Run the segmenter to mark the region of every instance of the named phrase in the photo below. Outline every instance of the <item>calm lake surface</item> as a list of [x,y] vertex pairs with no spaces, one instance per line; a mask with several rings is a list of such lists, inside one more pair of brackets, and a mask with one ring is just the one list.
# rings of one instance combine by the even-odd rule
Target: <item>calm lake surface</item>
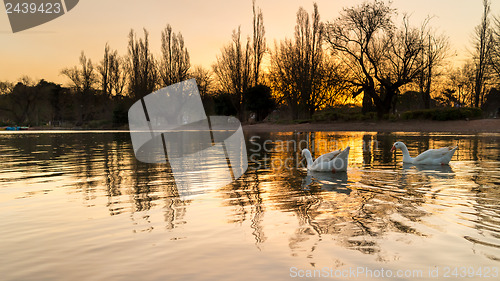
[[[443,280],[447,273],[452,280],[497,280],[500,266],[500,135],[479,135],[351,132],[283,133],[246,133],[249,162],[248,171],[234,183],[193,197],[179,197],[169,166],[136,162],[128,133],[29,132],[31,133],[0,133],[0,280],[288,280],[305,274],[323,274],[321,279],[338,280],[372,280],[365,274],[343,276],[338,274],[371,269],[373,274],[404,274],[384,280]],[[351,147],[348,172],[344,173],[308,173],[301,165],[300,148],[309,147],[315,156],[347,145]],[[455,145],[460,146],[449,166],[438,167],[403,166],[401,152],[391,153],[390,148],[396,140],[405,142],[413,156],[427,149]]]

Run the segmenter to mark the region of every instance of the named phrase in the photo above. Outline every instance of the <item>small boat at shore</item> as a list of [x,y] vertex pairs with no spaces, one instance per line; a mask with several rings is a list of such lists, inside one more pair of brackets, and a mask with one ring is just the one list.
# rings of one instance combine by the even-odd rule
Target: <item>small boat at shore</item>
[[12,131],[17,131],[28,130],[29,128],[30,127],[20,126],[7,126],[9,127],[5,127],[1,128],[1,130]]

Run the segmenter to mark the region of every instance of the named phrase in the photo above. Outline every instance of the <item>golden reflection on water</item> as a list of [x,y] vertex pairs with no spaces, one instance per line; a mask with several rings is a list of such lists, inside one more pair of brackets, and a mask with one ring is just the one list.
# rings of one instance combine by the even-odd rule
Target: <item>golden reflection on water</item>
[[[5,243],[15,238],[15,232],[24,232],[26,226],[43,222],[45,218],[68,223],[75,218],[118,218],[108,223],[119,229],[125,228],[135,234],[170,233],[166,247],[173,247],[201,235],[210,243],[240,245],[242,237],[250,237],[251,243],[259,251],[269,253],[272,248],[276,258],[291,257],[298,263],[314,266],[324,263],[340,267],[346,264],[356,264],[359,257],[372,257],[375,265],[378,261],[399,269],[410,264],[443,264],[443,258],[460,256],[462,263],[485,265],[500,261],[500,135],[465,135],[441,134],[340,132],[290,133],[246,134],[250,162],[248,172],[233,183],[211,193],[188,199],[179,197],[169,166],[145,164],[135,161],[128,134],[110,133],[76,134],[0,134],[0,202],[6,227],[0,236]],[[402,165],[401,153],[391,153],[390,149],[395,140],[407,143],[411,155],[416,155],[428,149],[453,145],[460,146],[449,167],[429,167]],[[307,172],[301,157],[301,149],[308,147],[314,156],[351,146],[348,171],[336,174]],[[183,255],[192,255],[194,251],[208,251],[213,248],[207,244],[197,249],[181,248]],[[102,235],[96,222],[95,230],[90,223],[88,233],[98,238]],[[252,264],[254,253],[240,253],[244,262]],[[243,233],[233,233],[223,225],[240,227]],[[48,230],[57,232],[65,229],[63,225]],[[17,211],[25,209],[31,216],[20,215]],[[429,251],[435,251],[435,260],[429,260]],[[123,226],[123,215],[128,216],[128,226]],[[197,230],[186,231],[189,225],[197,226]],[[181,256],[172,256],[174,262]],[[122,233],[123,239],[131,237]]]
[[[318,244],[309,240],[321,241],[325,235],[334,236],[336,242],[344,247],[365,253],[377,255],[377,260],[390,260],[390,257],[384,256],[378,240],[387,233],[401,233],[423,237],[433,236],[420,229],[420,224],[425,224],[426,217],[432,216],[437,212],[446,212],[455,207],[459,209],[465,205],[474,209],[474,215],[482,218],[489,217],[490,231],[480,233],[481,238],[474,242],[480,244],[482,239],[494,239],[494,243],[481,243],[493,247],[493,251],[484,255],[493,260],[498,260],[500,256],[495,250],[500,247],[499,235],[500,231],[499,189],[500,169],[499,157],[500,151],[498,136],[473,136],[418,134],[398,134],[313,132],[300,134],[290,132],[263,135],[251,141],[255,148],[262,147],[260,155],[254,163],[259,169],[246,173],[253,174],[251,181],[244,177],[239,181],[257,183],[250,194],[261,193],[266,206],[285,212],[295,212],[299,226],[290,238],[290,248],[295,256],[297,250],[307,252],[306,258],[311,256]],[[428,167],[401,164],[402,156],[390,152],[390,148],[395,141],[407,142],[411,154],[415,156],[430,148],[458,145],[459,149],[453,158],[451,166]],[[315,156],[342,148],[351,147],[348,173],[332,173],[306,172],[300,154],[301,149],[309,148]],[[488,198],[494,216],[486,216],[477,205],[482,205],[476,195]],[[234,191],[224,192],[238,198],[240,203],[245,202],[252,204],[253,200],[242,200],[241,188],[235,185],[228,187]],[[268,138],[275,140],[265,148],[265,142]],[[473,228],[484,229],[481,224]],[[439,229],[439,224],[431,227]],[[462,237],[472,241],[467,235]]]

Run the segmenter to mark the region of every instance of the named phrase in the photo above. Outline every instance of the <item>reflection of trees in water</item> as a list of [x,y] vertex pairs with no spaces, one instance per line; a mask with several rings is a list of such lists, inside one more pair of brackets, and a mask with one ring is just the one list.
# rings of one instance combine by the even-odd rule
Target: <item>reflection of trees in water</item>
[[163,212],[167,229],[174,228],[177,223],[182,223],[188,201],[180,199],[168,168],[161,165],[152,165],[139,162],[135,159],[130,142],[129,133],[51,133],[49,134],[21,134],[3,135],[0,150],[5,151],[12,151],[16,157],[8,157],[4,154],[0,155],[0,160],[5,168],[24,171],[24,175],[31,176],[35,175],[44,176],[54,184],[54,188],[62,187],[67,188],[69,192],[81,193],[84,204],[90,207],[95,205],[100,196],[105,195],[110,215],[118,215],[128,211],[132,213],[131,219],[137,222],[151,224],[150,217],[145,213],[163,200],[164,204]]
[[236,181],[231,184],[224,187],[219,190],[225,199],[223,202],[227,206],[233,206],[233,212],[229,221],[231,223],[242,223],[248,219],[250,219],[251,223],[250,227],[253,229],[252,234],[255,238],[255,243],[257,247],[266,240],[262,223],[265,210],[261,193],[262,193],[260,185],[261,181],[258,173],[250,169]]
[[[498,161],[500,153],[500,139],[496,136],[479,136],[458,136],[430,137],[431,147],[440,147],[452,144],[458,144],[459,148],[455,154],[449,166],[429,168],[424,169],[417,167],[418,172],[426,177],[428,182],[432,179],[439,182],[433,184],[439,188],[432,192],[431,200],[438,199],[432,204],[439,204],[439,200],[451,195],[462,204],[470,205],[471,211],[461,211],[458,217],[463,220],[462,216],[467,217],[473,228],[477,230],[477,235],[465,235],[464,238],[471,243],[474,252],[483,255],[489,259],[498,261],[500,258],[497,253],[500,246],[498,242],[500,238],[500,211],[498,207],[500,203],[500,192],[498,192],[500,185],[500,165]],[[455,165],[461,171],[455,175]],[[450,184],[450,180],[457,185]],[[475,216],[471,220],[470,216]],[[442,195],[443,191],[447,194]]]
[[[377,143],[377,145],[367,146],[360,154],[366,167],[375,169],[349,171],[348,175],[351,180],[347,186],[352,192],[342,192],[340,181],[333,176],[332,178],[306,175],[302,172],[292,169],[274,169],[270,167],[264,171],[256,171],[263,182],[270,183],[266,190],[269,195],[265,198],[270,201],[267,205],[275,206],[283,211],[296,213],[299,226],[289,239],[293,255],[304,253],[311,257],[318,242],[329,236],[343,246],[368,254],[376,254],[381,261],[389,258],[383,256],[378,240],[386,233],[394,232],[420,236],[427,236],[413,226],[430,214],[421,208],[436,191],[433,186],[436,182],[457,180],[453,168],[448,166],[432,168],[418,167],[404,167],[401,171],[400,154],[396,160],[389,149],[396,140],[402,140],[409,144],[412,155],[416,155],[430,148],[459,144],[461,149],[468,151],[474,144],[474,138],[458,141],[458,137],[454,135],[435,137],[425,134],[394,135],[390,134],[366,134],[361,137],[364,143]],[[274,150],[266,154],[272,158],[293,158],[298,151],[283,151],[278,144],[271,144]],[[290,134],[290,140],[297,136],[313,141],[324,136],[320,134]],[[455,157],[459,160],[473,159],[470,154],[465,153]],[[320,149],[318,145],[309,144],[309,148],[316,148],[317,155],[327,152]],[[474,153],[477,158],[486,147],[479,147]],[[282,141],[284,137],[282,133],[278,138]],[[273,139],[273,135],[267,137]]]
[[[475,219],[470,222],[477,231],[477,236],[465,237],[477,251],[494,260],[500,259],[495,252],[498,248],[500,219],[499,166],[500,149],[499,138],[495,136],[476,136],[401,134],[357,134],[356,136],[312,133],[304,134],[282,133],[278,134],[264,134],[260,140],[261,145],[266,139],[293,140],[298,143],[302,140],[312,142],[317,157],[325,148],[318,140],[325,138],[351,144],[351,153],[360,157],[357,163],[365,162],[359,169],[349,169],[344,180],[337,174],[307,175],[303,169],[293,169],[301,159],[299,148],[286,147],[285,143],[270,143],[271,152],[261,151],[256,159],[260,161],[267,157],[273,159],[293,159],[289,164],[294,167],[264,167],[256,171],[250,166],[249,171],[234,183],[220,190],[225,204],[233,207],[229,223],[242,223],[249,220],[257,246],[266,241],[264,216],[266,209],[272,208],[284,212],[296,214],[298,226],[288,239],[292,254],[312,256],[319,242],[331,238],[344,247],[368,254],[378,255],[381,260],[389,259],[377,241],[387,233],[394,232],[422,236],[426,235],[411,225],[430,214],[422,210],[421,206],[441,196],[440,182],[452,181],[460,184],[461,191],[473,208]],[[157,205],[161,205],[166,229],[172,229],[183,223],[189,201],[180,199],[168,167],[140,163],[136,161],[131,147],[128,134],[33,134],[2,136],[0,160],[5,170],[19,170],[26,171],[21,177],[26,178],[47,175],[47,179],[66,188],[71,192],[82,193],[85,205],[92,206],[103,193],[106,197],[110,216],[130,212],[137,231],[149,231],[154,224],[148,212]],[[408,143],[411,155],[416,155],[427,149],[456,144],[460,147],[449,166],[428,169],[420,167],[401,167],[401,155],[394,156],[389,150],[396,139]],[[372,145],[363,150],[356,144],[377,141],[377,146]]]
[[364,143],[363,152],[363,162],[365,167],[371,166],[371,165],[373,161],[373,150],[376,149],[372,146],[367,145],[370,144],[374,143],[374,140],[372,135],[365,134],[364,136],[363,134],[363,145]]
[[496,261],[500,261],[499,248],[500,250],[500,207],[500,184],[497,177],[497,181],[495,185],[481,185],[475,190],[476,196],[476,204],[473,204],[474,214],[476,218],[474,221],[474,227],[477,231],[477,236],[465,236],[464,238],[473,243],[474,247],[473,246],[474,251],[478,251],[489,259]]
[[[163,164],[148,164],[139,162],[135,159],[132,151],[129,151],[127,164],[125,169],[128,170],[126,182],[122,189],[128,189],[126,192],[130,197],[128,201],[133,203],[133,207],[131,211],[131,218],[135,224],[147,224],[141,227],[143,232],[152,230],[151,222],[146,212],[158,205],[162,204],[163,215],[166,229],[173,229],[185,223],[184,218],[187,206],[191,200],[185,200],[180,198],[171,171],[170,167]],[[125,167],[116,166],[122,171]]]
[[106,190],[108,201],[107,208],[108,206],[111,215],[115,215],[121,213],[121,203],[120,196],[122,195],[121,186],[124,181],[125,174],[121,168],[122,164],[125,160],[126,155],[124,150],[123,143],[115,142],[105,142],[103,151],[104,157],[104,166],[105,182]]
[[[473,252],[483,255],[487,258],[494,261],[500,261],[500,256],[498,251],[500,248],[500,184],[500,163],[497,161],[480,161],[486,157],[494,160],[494,157],[500,155],[500,145],[497,140],[490,142],[488,149],[489,155],[481,156],[484,152],[483,148],[478,148],[479,155],[468,173],[459,175],[461,181],[470,183],[470,190],[472,197],[471,205],[472,211],[462,214],[465,216],[474,216],[473,223],[473,228],[477,229],[477,234],[464,236],[465,239],[472,244]],[[478,145],[473,142],[472,146],[474,147]]]
[[[380,191],[375,188],[365,189],[360,187],[354,189],[349,193],[329,192],[321,191],[309,196],[309,200],[300,199],[295,212],[301,217],[300,222],[307,222],[294,235],[293,241],[297,243],[303,241],[305,236],[314,237],[318,240],[325,239],[325,235],[331,236],[339,244],[347,248],[359,251],[366,254],[376,254],[381,255],[381,249],[376,240],[386,232],[399,232],[423,235],[405,223],[404,218],[413,221],[417,220],[426,214],[417,209],[420,202],[410,199],[402,200],[399,196],[386,192]],[[394,220],[393,214],[400,214],[404,219]],[[309,226],[314,232],[308,231]],[[382,260],[387,258],[379,256]]]
[[186,222],[184,218],[186,214],[188,204],[192,201],[188,200],[184,200],[179,198],[177,194],[177,189],[174,183],[171,182],[164,185],[164,193],[168,195],[164,199],[164,205],[163,209],[164,215],[164,220],[166,224],[166,229],[174,229],[178,225],[185,224]]
[[[268,167],[268,169],[258,171],[253,174],[258,177],[252,181],[271,183],[266,190],[270,204],[285,212],[294,212],[297,216],[299,225],[295,232],[289,239],[289,245],[294,256],[304,252],[310,257],[318,242],[327,235],[334,236],[338,243],[352,249],[371,254],[381,253],[376,238],[385,232],[390,231],[419,234],[416,230],[402,222],[391,219],[390,215],[394,213],[402,213],[405,219],[414,220],[421,216],[426,215],[416,209],[423,202],[421,193],[414,194],[408,193],[413,199],[401,200],[397,194],[381,191],[378,186],[384,187],[384,182],[394,181],[394,175],[382,173],[375,178],[371,178],[372,174],[363,174],[358,181],[362,185],[354,188],[348,188],[348,174],[309,173],[306,177],[303,172],[285,167]],[[300,135],[296,134],[280,135],[279,139],[283,141],[294,140],[298,142],[303,138],[310,142],[308,146],[319,155],[331,148],[323,142],[316,143],[319,137],[327,137],[329,141],[337,136],[308,133]],[[296,157],[298,150],[283,149],[283,143],[268,145],[275,149],[267,154],[272,158],[291,159]],[[367,147],[368,153],[373,154],[373,158],[362,153],[362,157],[373,159],[375,165],[379,163],[380,151],[376,145]],[[238,200],[229,200],[244,205],[252,202],[241,192],[234,192],[231,196],[236,196]],[[341,136],[341,141],[336,143],[349,143],[353,141]],[[360,136],[368,143],[372,143],[372,137]],[[392,146],[394,140],[388,139],[386,146]],[[245,219],[240,214],[238,219]],[[370,189],[362,188],[371,185]],[[389,154],[388,159],[392,160]]]

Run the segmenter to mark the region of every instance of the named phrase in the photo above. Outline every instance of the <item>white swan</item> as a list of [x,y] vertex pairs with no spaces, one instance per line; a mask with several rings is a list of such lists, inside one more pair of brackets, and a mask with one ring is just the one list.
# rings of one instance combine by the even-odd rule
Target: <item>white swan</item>
[[447,165],[450,161],[453,155],[457,148],[457,146],[453,147],[451,146],[438,149],[430,149],[413,158],[409,154],[409,152],[406,146],[403,142],[396,142],[391,149],[391,152],[397,149],[401,149],[403,154],[403,163],[406,163],[418,165]]
[[313,171],[324,172],[339,172],[347,170],[348,162],[348,158],[350,147],[345,148],[347,149],[342,150],[338,150],[328,153],[322,155],[313,161],[311,153],[308,149],[302,149],[302,156],[306,158],[307,164],[307,170]]

